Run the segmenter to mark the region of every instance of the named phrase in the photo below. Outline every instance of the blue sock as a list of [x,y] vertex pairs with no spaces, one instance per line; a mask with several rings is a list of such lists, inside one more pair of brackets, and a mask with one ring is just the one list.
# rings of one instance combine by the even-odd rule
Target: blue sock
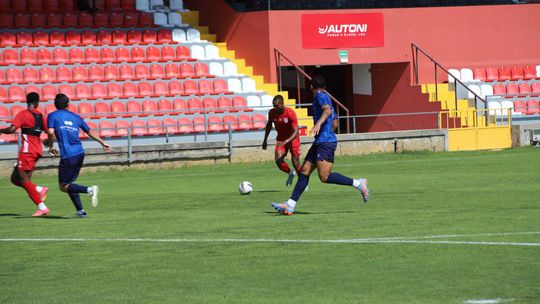
[[309,176],[304,175],[299,172],[296,174],[298,175],[298,179],[293,191],[293,192],[290,198],[291,199],[295,201],[298,201],[300,197],[309,183]]
[[68,193],[87,193],[87,190],[88,188],[89,187],[76,184],[70,184],[68,188]]
[[68,193],[68,194],[74,205],[77,211],[79,211],[83,209],[82,203],[80,199],[80,197],[78,193]]
[[353,184],[353,179],[350,178],[342,175],[339,173],[334,173],[334,172],[329,175],[327,180],[326,183],[330,183],[335,184],[352,186]]

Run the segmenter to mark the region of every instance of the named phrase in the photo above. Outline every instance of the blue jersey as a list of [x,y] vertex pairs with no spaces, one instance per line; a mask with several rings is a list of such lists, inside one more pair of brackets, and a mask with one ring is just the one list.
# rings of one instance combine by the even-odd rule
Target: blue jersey
[[315,136],[315,143],[337,142],[336,136],[333,130],[333,121],[336,117],[329,95],[323,92],[317,92],[314,99],[313,106],[313,113],[314,123],[316,123],[320,118],[323,112],[322,106],[326,104],[331,108],[332,112],[331,116],[327,118],[327,119],[322,125],[317,136]]
[[56,137],[60,148],[61,158],[64,159],[79,155],[84,153],[84,150],[79,138],[79,130],[81,129],[87,133],[90,129],[89,127],[80,116],[72,112],[65,110],[57,110],[57,111],[50,113],[47,120],[49,128],[54,128]]

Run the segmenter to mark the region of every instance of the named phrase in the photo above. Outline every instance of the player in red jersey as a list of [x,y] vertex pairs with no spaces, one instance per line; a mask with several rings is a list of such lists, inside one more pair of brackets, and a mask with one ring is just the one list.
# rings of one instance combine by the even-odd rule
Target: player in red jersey
[[[266,151],[267,145],[267,139],[272,128],[272,124],[274,124],[277,133],[275,151],[275,160],[276,164],[280,170],[288,174],[286,186],[290,186],[296,174],[300,167],[300,142],[297,117],[295,111],[285,106],[283,97],[280,95],[276,95],[273,99],[273,106],[274,108],[269,111],[262,148]],[[294,168],[292,171],[284,160],[289,150],[291,153],[291,160]]]
[[[44,203],[47,194],[48,188],[35,185],[31,180],[33,172],[35,169],[37,161],[42,157],[43,150],[40,138],[41,133],[47,129],[46,120],[43,115],[37,108],[39,104],[39,94],[32,92],[26,96],[28,109],[20,112],[15,117],[10,127],[0,129],[0,133],[11,134],[20,128],[22,135],[22,141],[17,163],[11,175],[11,182],[15,185],[24,188],[31,200],[37,205],[38,209],[32,216],[41,216],[49,214],[49,210]],[[48,145],[52,147],[52,138],[48,137]]]

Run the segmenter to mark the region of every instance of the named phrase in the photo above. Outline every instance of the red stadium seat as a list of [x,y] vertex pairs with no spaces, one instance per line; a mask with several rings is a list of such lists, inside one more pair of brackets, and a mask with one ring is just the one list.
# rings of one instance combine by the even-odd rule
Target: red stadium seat
[[205,131],[207,128],[207,126],[205,126],[205,122],[204,117],[198,116],[200,117],[194,117],[193,120],[194,132],[200,133]]
[[10,49],[5,49],[3,53],[4,60],[4,64],[8,65],[11,64],[18,64],[19,62],[19,54],[16,50]]
[[56,87],[51,85],[44,85],[42,88],[42,99],[45,100],[53,100],[57,94],[58,92]]
[[184,88],[184,93],[189,95],[198,93],[198,87],[196,82],[191,80],[187,80],[183,82]]
[[162,81],[158,81],[154,82],[154,96],[170,96],[169,91],[169,87],[167,83]]
[[177,99],[173,100],[173,109],[175,112],[173,113],[188,113],[188,108],[187,103],[185,100],[181,99]]
[[21,0],[17,1],[11,1],[11,9],[17,11],[26,11],[27,9],[27,1],[25,0]]
[[500,84],[495,84],[491,87],[493,87],[493,94],[496,95],[502,95],[506,94],[506,87],[504,85]]
[[114,12],[109,15],[109,26],[112,27],[123,27],[124,23],[124,13],[120,12]]
[[523,67],[519,66],[513,66],[511,69],[511,80],[519,80],[524,78]]
[[127,80],[134,79],[135,77],[135,75],[133,67],[129,65],[121,65],[119,68],[119,78],[122,80]]
[[232,94],[232,92],[228,90],[228,88],[227,81],[226,81],[223,79],[215,79],[213,82],[213,89],[215,94]]
[[514,102],[514,112],[522,114],[526,114],[527,110],[527,106],[526,101],[522,100],[517,100],[515,101]]
[[30,22],[31,28],[43,28],[47,26],[48,26],[47,19],[47,15],[42,13],[32,13],[30,17]]
[[499,80],[499,76],[498,69],[490,67],[489,66],[486,70],[486,81],[497,81]]
[[10,110],[11,112],[12,117],[14,117],[19,113],[27,109],[26,108],[26,107],[18,105],[13,105]]
[[140,47],[133,47],[131,50],[131,61],[134,62],[144,62],[146,59],[146,55],[144,49]]
[[81,44],[86,45],[92,45],[97,43],[97,37],[95,32],[93,31],[86,30],[81,33]]
[[68,63],[69,59],[68,58],[68,53],[65,49],[59,48],[55,48],[53,51],[53,61],[55,64],[64,63]]
[[[61,22],[63,27],[72,28],[80,27],[79,26],[79,15],[75,13],[71,13],[67,12],[54,18],[58,18],[61,17]],[[82,19],[83,24],[88,23],[87,19],[88,21],[89,16],[83,17],[83,21]],[[53,27],[57,27],[59,26],[49,25],[49,26]],[[54,23],[58,23],[58,20],[55,20]]]
[[79,99],[86,99],[91,97],[91,91],[89,86],[85,84],[79,84],[75,85],[75,94],[78,100]]
[[253,126],[254,129],[264,129],[266,126],[266,118],[264,115],[260,114],[254,114],[252,118]]
[[138,87],[137,84],[130,82],[124,82],[123,85],[124,97],[128,98],[133,97],[138,97],[139,95]]
[[110,11],[115,10],[117,10],[121,8],[121,1],[119,0],[106,0],[105,2],[105,6],[106,10]]
[[139,116],[147,116],[142,111],[142,109],[140,103],[136,101],[128,101],[126,105],[126,111],[132,115]]
[[172,96],[179,96],[185,95],[184,88],[183,90],[183,85],[180,81],[172,80],[173,81],[169,81],[169,94]]
[[180,73],[178,65],[170,63],[165,66],[165,73],[167,78],[176,78],[178,77]]
[[110,108],[111,114],[115,116],[127,117],[131,116],[126,112],[125,104],[123,102],[115,101],[111,103]]
[[172,37],[172,31],[168,29],[159,29],[157,32],[157,42],[162,43],[171,43],[173,42]]
[[23,88],[19,86],[10,86],[7,91],[8,93],[8,101],[15,102],[25,102],[26,98]]
[[44,11],[55,11],[59,9],[59,1],[57,0],[43,0],[43,3]]
[[116,135],[116,131],[114,126],[112,122],[108,121],[100,121],[99,124],[100,133],[100,137],[108,138],[109,137],[115,137]]
[[116,57],[115,62],[129,62],[131,59],[130,51],[127,48],[123,47],[118,47],[116,50]]
[[[91,131],[92,130],[97,129],[98,127],[96,123],[90,121],[86,121],[87,124]],[[89,137],[88,134],[81,129],[80,130],[79,135],[80,139],[87,139]]]
[[52,53],[47,49],[38,49],[36,52],[36,63],[39,64],[49,64],[53,62],[53,60]]
[[104,102],[96,102],[94,105],[94,112],[96,117],[113,117],[111,114],[109,106],[110,105]]
[[91,104],[90,104],[86,102],[81,102],[79,103],[78,104],[78,111],[79,115],[80,115],[87,118],[94,118],[94,110]]
[[112,44],[112,35],[110,31],[101,30],[97,32],[97,35],[96,42],[101,45],[105,45]]
[[14,15],[14,27],[19,28],[30,28],[30,14],[24,13],[18,13]]
[[139,96],[143,97],[154,96],[153,87],[151,83],[147,82],[141,82],[138,84]]
[[51,45],[56,46],[64,46],[65,44],[65,34],[62,32],[57,31],[53,31],[49,33],[49,41]]
[[203,79],[198,81],[199,91],[198,95],[210,94],[214,94],[214,90],[212,86],[212,82],[208,81],[210,80]]
[[152,79],[161,78],[165,78],[165,71],[163,66],[158,64],[152,64],[150,67],[150,74]]
[[108,97],[111,98],[116,98],[123,97],[122,87],[120,84],[116,83],[110,83],[108,84],[107,85]]
[[156,43],[157,41],[157,35],[156,31],[152,30],[144,30],[143,33],[142,37],[143,43]]
[[86,68],[81,66],[74,66],[72,70],[73,80],[76,81],[87,81],[88,79],[88,74]]
[[6,77],[4,71],[5,70],[0,70],[0,83],[7,83],[6,81]]
[[45,105],[45,114],[48,115],[53,112],[57,110],[55,107],[56,106],[52,103],[49,103]]
[[81,34],[77,31],[67,31],[65,37],[65,41],[66,45],[80,45],[81,43]]
[[217,116],[209,116],[208,119],[208,131],[211,132],[222,132],[224,129],[223,125],[223,121],[221,117]]
[[141,12],[140,11],[138,21],[139,19],[139,26],[142,27],[150,27],[154,26],[154,23],[153,14],[149,13],[143,13]]
[[116,136],[123,137],[127,136],[131,129],[131,124],[127,121],[121,120],[117,120],[115,123],[116,132]]
[[32,64],[36,63],[36,56],[35,52],[31,49],[25,48],[20,51],[21,58],[20,56],[20,62],[24,64]]
[[194,132],[194,128],[193,123],[189,118],[185,117],[178,119],[178,132],[181,133],[192,133]]
[[7,95],[7,91],[4,86],[0,86],[0,102],[5,102],[3,103],[9,102],[8,96]]
[[149,61],[161,61],[161,53],[159,48],[151,46],[146,49],[146,60]]
[[172,61],[176,60],[176,57],[175,52],[173,48],[169,46],[165,46],[161,47],[161,60],[164,61]]
[[115,44],[127,44],[127,32],[125,31],[116,30],[112,32],[112,42]]
[[34,92],[38,94],[39,95],[40,95],[41,89],[37,86],[31,85],[29,85],[25,87],[25,95],[27,95],[32,92]]
[[[540,93],[540,83],[534,82],[533,84],[532,82],[531,89],[532,93]],[[535,96],[537,95],[535,94],[534,94]]]
[[144,136],[148,135],[148,131],[147,126],[145,121],[137,119],[133,120],[132,121],[132,135],[135,136]]
[[115,80],[119,80],[120,78],[119,69],[117,65],[106,65],[104,68],[103,72],[104,76],[104,79],[108,81]]
[[50,45],[49,38],[49,34],[45,32],[41,31],[37,31],[32,34],[33,38],[33,44],[36,46],[45,46]]
[[33,11],[43,11],[43,0],[27,0],[28,10]]
[[[155,102],[151,100],[146,100],[142,102],[142,110],[145,114],[150,115],[157,115],[158,110],[157,106]],[[162,113],[161,115],[163,115]]]
[[150,73],[148,65],[140,64],[135,67],[135,74],[137,79],[146,79],[150,78]]
[[9,83],[18,83],[22,82],[22,76],[21,71],[17,68],[8,68],[6,71],[6,81]]
[[108,98],[107,89],[105,85],[98,83],[94,84],[93,83],[91,87],[92,93],[91,98],[94,99]]
[[82,49],[76,48],[73,48],[69,49],[69,62],[72,63],[84,63],[85,61],[84,57],[84,53]]
[[190,98],[188,101],[188,107],[191,113],[201,113],[204,111],[203,107],[202,102],[200,99],[196,98]]
[[7,107],[3,106],[0,105],[0,121],[4,120],[4,121],[11,117],[11,115],[9,109]]
[[527,103],[527,110],[526,114],[529,115],[531,115],[540,114],[540,101],[536,100],[528,100]]
[[184,46],[180,46],[176,47],[176,58],[179,60],[190,60],[190,50],[188,47]]
[[28,46],[33,44],[33,38],[31,33],[24,31],[20,31],[22,32],[18,32],[16,35],[17,44],[20,45],[24,46]]
[[127,42],[130,44],[138,44],[142,43],[142,32],[137,30],[129,30],[127,34]]
[[225,130],[229,130],[229,122],[231,126],[231,130],[235,131],[239,129],[238,122],[237,118],[235,116],[227,115],[223,117],[223,129]]
[[204,98],[202,102],[203,103],[203,107],[206,112],[221,112],[223,111],[219,111],[218,108],[216,99],[212,98]]
[[199,62],[195,64],[195,75],[198,77],[210,77],[213,76],[209,74],[209,68],[207,64],[205,63]]
[[39,73],[37,69],[27,67],[23,69],[23,78],[24,82],[35,82],[39,81]]
[[473,77],[475,80],[486,81],[487,78],[486,69],[482,68],[474,68],[473,71]]
[[172,111],[173,109],[171,101],[170,101],[166,99],[162,99],[158,101],[158,109],[161,114],[172,114]]
[[59,0],[59,10],[66,11],[74,11],[75,9],[75,1],[69,0]]
[[104,80],[104,73],[102,68],[100,67],[102,66],[94,65],[96,66],[92,66],[88,67],[88,79],[91,81],[100,81]]
[[52,82],[56,81],[55,71],[52,68],[48,67],[41,67],[39,70],[39,75],[40,82]]
[[148,135],[159,135],[164,134],[163,129],[162,123],[160,120],[156,119],[150,119],[147,121],[148,131]]
[[129,28],[137,27],[139,22],[139,14],[137,13],[124,12],[124,27]]
[[219,97],[217,100],[218,108],[222,111],[233,112],[237,112],[237,110],[233,108],[232,102],[229,98],[225,97]]
[[517,95],[519,92],[518,86],[514,83],[510,83],[506,85],[506,94],[509,95]]
[[0,46],[5,46],[16,45],[17,43],[17,38],[15,33],[13,32],[1,32],[0,35],[0,42],[1,42]]
[[180,76],[184,78],[192,77],[196,76],[195,75],[194,67],[190,64],[186,63],[182,63],[181,65],[180,63]]
[[536,77],[536,68],[533,66],[528,65],[524,67],[524,79],[528,80],[535,79]]
[[93,21],[94,27],[100,27],[100,28],[109,26],[109,15],[105,13],[98,13],[100,12],[93,14]]
[[100,63],[101,61],[101,56],[98,49],[96,48],[87,47],[85,50],[85,59],[86,63],[92,64],[93,63]]
[[178,134],[179,132],[179,130],[178,125],[176,120],[171,118],[165,118],[163,121],[163,128],[165,133],[168,134]]
[[532,92],[531,84],[530,86],[529,84],[524,82],[525,83],[520,83],[518,86],[519,92],[521,96],[523,96],[530,95]]
[[134,11],[136,10],[135,1],[129,0],[121,0],[121,8],[127,11]]
[[499,81],[502,81],[511,80],[511,69],[508,67],[500,67],[498,71],[499,71]]
[[71,81],[72,79],[72,73],[70,69],[64,66],[60,66],[56,68],[56,80],[62,82]]
[[[4,13],[0,18],[0,28],[5,28],[9,29],[14,27],[14,17],[13,15],[8,13]],[[0,3],[2,3],[1,0]]]
[[101,48],[100,52],[101,62],[115,62],[116,60],[115,53],[114,49],[106,47],[102,48]]

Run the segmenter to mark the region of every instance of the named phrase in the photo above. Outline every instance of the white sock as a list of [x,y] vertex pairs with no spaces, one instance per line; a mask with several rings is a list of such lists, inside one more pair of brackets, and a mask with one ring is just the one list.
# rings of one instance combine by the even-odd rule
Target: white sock
[[41,192],[43,189],[43,187],[36,185],[35,189],[36,189],[37,192]]
[[78,210],[77,213],[79,215],[81,215],[85,213],[85,211],[83,208],[82,210]]
[[357,188],[360,186],[360,180],[356,179],[353,179],[353,186]]
[[87,192],[89,195],[93,195],[93,187],[88,187],[87,190]]
[[289,207],[294,208],[295,208],[297,202],[291,199],[289,199],[286,203]]
[[39,210],[43,210],[47,209],[46,205],[42,202],[43,203],[38,204],[38,208]]

